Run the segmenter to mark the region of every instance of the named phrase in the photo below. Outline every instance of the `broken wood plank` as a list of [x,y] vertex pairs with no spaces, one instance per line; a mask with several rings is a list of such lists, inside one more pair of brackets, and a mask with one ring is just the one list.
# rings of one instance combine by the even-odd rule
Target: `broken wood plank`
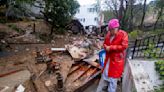
[[[79,75],[77,75],[75,79],[72,81],[74,82],[80,78],[82,76],[90,69],[91,65],[88,65],[90,66],[86,66],[88,67],[86,68],[79,73]],[[82,66],[81,68],[83,68]]]
[[98,76],[99,75],[101,74],[101,71],[99,71],[93,75],[88,81],[84,82],[82,83],[84,84],[80,84],[82,85],[73,91],[76,92],[83,92],[85,88],[86,89],[88,86],[92,85],[95,80],[99,79]]
[[75,66],[71,68],[69,75],[70,75],[80,68],[82,66],[86,63],[83,62],[81,63],[80,64]]
[[90,68],[88,71],[88,73],[87,71],[85,75],[80,78],[83,79],[87,80],[98,71],[97,68]]
[[86,81],[83,83],[85,84],[89,81],[96,77],[97,76],[101,74],[101,70],[97,72],[93,75]]
[[96,69],[94,69],[89,75],[89,77],[85,79],[84,83],[88,83],[86,82],[90,81],[90,79],[94,78],[96,74],[97,77],[96,73],[98,73],[100,72]]
[[[96,73],[99,72],[100,69],[93,66],[87,63],[84,64],[86,65],[81,66],[81,68],[77,70],[77,71],[73,73],[69,76],[68,76],[67,80],[65,84],[66,84],[66,91],[71,92],[76,92],[74,91],[80,88],[83,87],[83,86],[88,84],[88,82],[90,82],[90,79],[95,79],[92,77],[96,75],[94,74],[98,74]],[[76,91],[79,92],[83,92],[81,91]],[[87,73],[92,73],[90,74]],[[86,81],[87,79],[88,81]],[[87,84],[85,84],[86,82]],[[89,71],[90,70],[92,71]]]
[[85,59],[82,60],[93,66],[97,68],[101,69],[101,68],[100,64],[95,61],[98,60],[98,56],[96,55],[93,56],[89,58]]
[[82,60],[93,66],[97,68],[101,69],[101,68],[100,64],[94,61],[88,61]]

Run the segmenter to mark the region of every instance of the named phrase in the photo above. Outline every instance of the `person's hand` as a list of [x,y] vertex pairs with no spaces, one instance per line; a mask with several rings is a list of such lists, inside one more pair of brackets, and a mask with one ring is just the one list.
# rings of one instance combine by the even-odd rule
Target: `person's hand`
[[106,51],[108,51],[110,50],[110,46],[107,46],[105,43],[104,47],[105,45]]

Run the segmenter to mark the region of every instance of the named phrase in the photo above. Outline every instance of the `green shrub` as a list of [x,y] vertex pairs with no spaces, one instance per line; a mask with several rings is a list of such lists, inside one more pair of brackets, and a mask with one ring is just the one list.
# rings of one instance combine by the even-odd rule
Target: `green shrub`
[[164,87],[162,86],[161,88],[157,89],[156,88],[154,92],[164,92]]
[[160,75],[160,77],[163,81],[164,79],[164,60],[160,60],[156,62],[155,63],[156,70]]
[[[159,73],[160,77],[161,80],[164,81],[164,60],[160,60],[156,62],[155,63],[155,68],[158,73]],[[164,82],[159,89],[155,89],[155,92],[164,92]]]
[[[160,48],[154,48],[155,46],[155,44],[151,43],[149,43],[148,49],[145,50],[144,53],[145,56],[150,58],[156,59],[158,56],[159,51],[160,53]],[[149,56],[150,56],[151,57],[149,57]]]
[[137,31],[133,31],[129,33],[129,37],[133,39],[136,39],[138,36],[138,32]]
[[128,33],[130,40],[134,40],[138,38],[138,37],[142,37],[143,35],[143,31],[139,30],[135,30],[133,31],[129,33]]

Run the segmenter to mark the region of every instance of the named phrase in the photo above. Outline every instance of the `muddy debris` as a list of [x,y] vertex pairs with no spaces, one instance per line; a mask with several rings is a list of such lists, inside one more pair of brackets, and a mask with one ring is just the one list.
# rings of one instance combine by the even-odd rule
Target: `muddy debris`
[[[101,68],[98,62],[99,58],[98,57],[98,53],[101,48],[102,47],[96,47],[101,43],[103,43],[99,40],[90,39],[82,38],[78,38],[80,39],[76,39],[68,44],[63,44],[62,47],[55,47],[51,44],[46,46],[43,46],[38,44],[34,45],[32,44],[28,45],[24,44],[15,46],[14,44],[11,45],[12,49],[16,54],[11,57],[5,56],[7,57],[1,60],[6,62],[4,66],[0,66],[0,69],[5,67],[7,69],[4,71],[9,71],[8,67],[10,66],[11,67],[15,66],[14,69],[21,69],[28,70],[30,73],[30,77],[27,81],[22,84],[23,83],[20,83],[14,86],[14,91],[19,90],[25,90],[25,92],[30,92],[28,91],[35,92],[83,92],[77,90],[82,90],[83,87],[87,85],[88,86],[90,82],[95,81],[95,78],[100,75],[101,71]],[[13,70],[11,74],[6,74],[0,73],[0,77],[5,78],[11,75],[13,75]],[[20,71],[14,71],[14,73],[18,73]],[[58,36],[59,38],[63,38],[63,36]],[[1,86],[5,88],[6,85]],[[1,91],[5,89],[0,89]]]

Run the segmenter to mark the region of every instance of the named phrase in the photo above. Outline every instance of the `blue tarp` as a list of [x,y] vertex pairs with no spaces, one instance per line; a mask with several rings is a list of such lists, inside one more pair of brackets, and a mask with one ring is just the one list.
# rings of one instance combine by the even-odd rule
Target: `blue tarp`
[[99,53],[99,62],[102,67],[104,67],[104,63],[106,54],[106,52],[103,48]]

